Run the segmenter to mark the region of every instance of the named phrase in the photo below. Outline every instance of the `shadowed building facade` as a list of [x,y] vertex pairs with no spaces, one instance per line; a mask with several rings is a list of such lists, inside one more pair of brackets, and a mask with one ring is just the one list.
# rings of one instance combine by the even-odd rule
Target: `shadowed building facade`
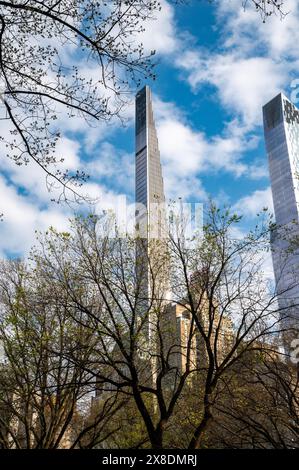
[[288,324],[298,326],[299,320],[299,277],[298,273],[299,263],[299,250],[291,244],[299,235],[299,229],[298,225],[299,219],[298,207],[299,197],[299,110],[283,94],[279,94],[263,107],[264,130],[266,149],[268,157],[273,201],[276,223],[276,228],[272,231],[271,238],[272,257],[280,311],[282,316]]

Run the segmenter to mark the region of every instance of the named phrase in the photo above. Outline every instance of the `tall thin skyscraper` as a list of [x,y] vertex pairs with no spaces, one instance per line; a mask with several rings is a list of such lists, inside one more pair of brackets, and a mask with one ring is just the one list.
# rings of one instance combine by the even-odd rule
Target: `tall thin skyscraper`
[[298,208],[299,198],[299,111],[283,94],[279,94],[263,107],[264,129],[266,148],[268,156],[272,193],[276,223],[276,227],[272,233],[271,242],[273,263],[280,310],[282,316],[298,326],[299,322],[299,249],[292,247],[292,240],[299,236],[299,212]]
[[164,218],[161,212],[161,204],[165,203],[164,187],[157,134],[154,121],[153,113],[151,92],[149,87],[145,86],[136,96],[136,176],[136,202],[137,206],[136,215],[137,230],[138,230],[141,238],[161,238],[161,233],[164,223]]
[[154,382],[158,370],[157,357],[156,358],[158,315],[164,311],[166,294],[168,288],[167,251],[166,245],[164,240],[166,227],[165,201],[164,188],[157,134],[153,115],[151,91],[147,85],[136,96],[136,158],[135,163],[136,173],[135,177],[136,191],[135,197],[136,207],[136,233],[137,237],[136,244],[136,277],[139,295],[137,300],[139,314],[144,326],[143,330],[146,340],[142,347],[143,353],[150,357],[149,379],[150,383]]

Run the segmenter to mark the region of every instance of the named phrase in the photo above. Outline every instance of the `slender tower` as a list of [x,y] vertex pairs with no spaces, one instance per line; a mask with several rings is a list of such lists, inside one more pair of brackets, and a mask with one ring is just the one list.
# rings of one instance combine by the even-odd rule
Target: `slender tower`
[[157,270],[159,269],[159,259],[163,254],[163,250],[161,251],[166,230],[165,200],[163,179],[158,142],[157,134],[154,121],[152,104],[151,89],[146,85],[136,96],[136,155],[135,166],[136,170],[135,181],[136,225],[136,233],[139,239],[137,246],[137,274],[142,281],[143,286],[142,290],[145,298],[152,295],[150,277],[156,274],[149,267],[149,254],[153,249],[156,253],[155,257],[151,256],[152,262],[156,264]]
[[297,327],[299,326],[299,249],[293,248],[292,241],[299,236],[299,214],[298,210],[299,194],[299,111],[283,94],[279,94],[263,107],[264,130],[266,147],[268,156],[272,193],[276,223],[276,228],[272,231],[271,242],[273,264],[280,311],[287,324]]
[[150,88],[146,85],[136,96],[136,206],[136,217],[137,229],[141,238],[161,238],[164,221],[159,215],[158,207],[162,208],[165,203],[164,187],[157,134],[153,117],[152,100]]
[[157,358],[157,321],[160,314],[164,312],[166,293],[168,289],[168,259],[165,241],[166,227],[165,200],[163,180],[157,134],[154,121],[150,88],[146,85],[136,96],[136,158],[135,162],[136,174],[135,184],[136,192],[135,196],[136,208],[136,275],[139,294],[138,303],[139,319],[143,322],[144,342],[141,348],[144,359],[150,361],[147,370],[149,383],[155,383],[158,369]]

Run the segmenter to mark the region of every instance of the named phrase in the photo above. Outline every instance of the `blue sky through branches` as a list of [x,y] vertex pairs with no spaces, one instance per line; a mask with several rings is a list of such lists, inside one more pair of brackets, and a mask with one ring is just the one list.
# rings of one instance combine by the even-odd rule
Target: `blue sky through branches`
[[[249,3],[246,12],[241,8],[241,0],[221,0],[212,5],[204,0],[193,0],[188,6],[177,6],[162,0],[162,10],[140,38],[148,51],[157,50],[157,81],[148,83],[152,88],[154,96],[154,110],[158,133],[167,197],[173,199],[180,197],[185,201],[204,202],[211,196],[218,202],[230,204],[244,216],[244,227],[254,223],[256,213],[265,206],[272,208],[267,163],[263,140],[261,106],[281,90],[289,97],[294,90],[290,84],[299,77],[298,45],[299,41],[299,4],[297,0],[287,0],[284,5],[289,13],[284,20],[273,16],[264,24]],[[58,121],[63,136],[57,150],[64,155],[68,169],[82,168],[91,176],[83,191],[99,199],[97,210],[115,203],[117,196],[125,194],[132,203],[134,194],[134,99],[127,109],[125,126],[117,120],[88,127],[78,118],[67,120],[62,112]],[[1,225],[0,256],[18,256],[27,253],[34,241],[34,230],[45,230],[50,224],[64,230],[71,213],[70,207],[51,204],[42,173],[32,165],[19,168],[2,156],[0,160],[0,174],[1,210],[5,214]]]

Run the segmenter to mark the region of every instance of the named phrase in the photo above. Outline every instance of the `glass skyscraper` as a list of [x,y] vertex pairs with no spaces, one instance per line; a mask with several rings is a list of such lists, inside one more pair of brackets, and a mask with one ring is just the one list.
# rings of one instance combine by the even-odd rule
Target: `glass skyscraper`
[[136,226],[136,278],[138,286],[139,298],[137,299],[140,316],[144,322],[144,329],[145,341],[142,345],[143,356],[149,359],[150,384],[154,381],[158,368],[156,355],[157,341],[157,312],[163,308],[160,299],[165,299],[168,286],[168,280],[167,263],[168,259],[166,245],[163,239],[166,233],[166,219],[164,187],[157,134],[154,122],[151,89],[146,85],[136,96],[135,165],[135,194],[136,212],[135,216]]
[[283,94],[279,94],[263,107],[264,130],[266,147],[268,158],[276,226],[272,232],[271,243],[273,264],[280,311],[282,316],[286,319],[295,320],[297,327],[299,323],[299,250],[294,242],[299,245],[299,213],[298,209],[299,197],[299,110]]
[[166,248],[163,238],[167,234],[164,186],[157,134],[154,121],[151,90],[146,85],[136,96],[136,132],[135,139],[136,143],[135,166],[135,191],[136,213],[136,234],[138,238],[136,246],[137,276],[142,285],[141,290],[144,301],[141,311],[146,309],[146,304],[151,302],[150,298],[152,294],[152,284],[159,285],[164,289],[165,283],[166,256]]
[[165,218],[163,212],[163,206],[165,202],[164,187],[157,134],[154,121],[152,104],[151,89],[146,85],[136,96],[136,156],[135,164],[136,172],[135,176],[136,200],[137,207],[136,214],[137,229],[141,238],[161,238],[161,231],[163,228]]

